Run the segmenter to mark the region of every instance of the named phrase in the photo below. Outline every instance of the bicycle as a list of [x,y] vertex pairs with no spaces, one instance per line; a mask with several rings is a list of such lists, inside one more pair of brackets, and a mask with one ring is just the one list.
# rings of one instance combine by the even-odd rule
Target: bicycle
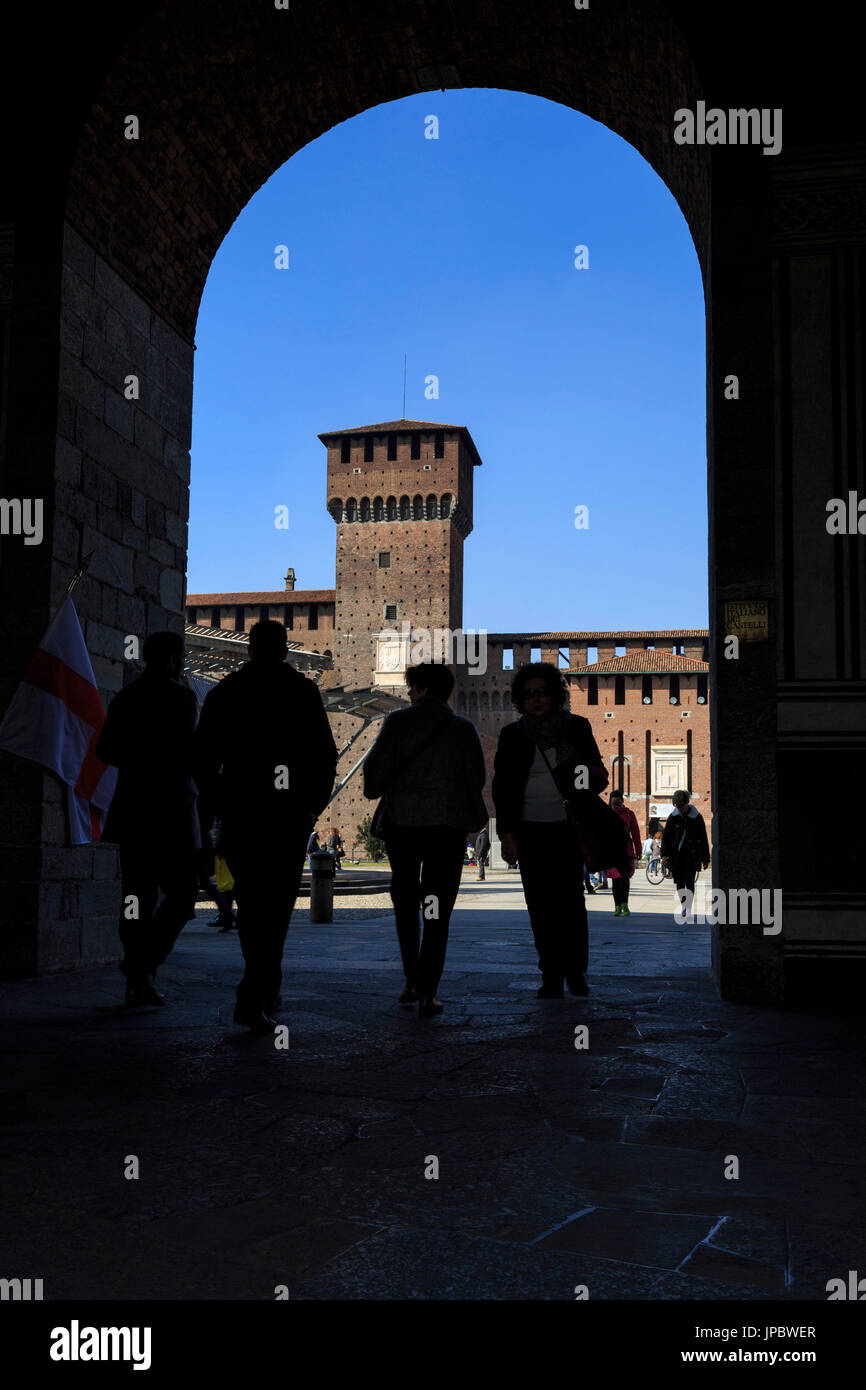
[[654,886],[662,884],[666,879],[670,880],[672,876],[669,867],[664,865],[661,857],[656,857],[648,860],[646,864],[646,876],[649,883]]

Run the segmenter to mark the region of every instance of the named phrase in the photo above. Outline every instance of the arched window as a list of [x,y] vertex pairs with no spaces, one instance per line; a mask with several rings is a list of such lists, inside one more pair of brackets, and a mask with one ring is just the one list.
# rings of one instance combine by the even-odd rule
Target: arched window
[[478,695],[476,691],[471,691],[468,697],[468,708],[470,717],[474,719],[478,717]]
[[334,520],[339,523],[343,517],[343,505],[340,499],[335,498],[328,502],[328,510]]
[[465,714],[466,706],[466,693],[463,689],[459,690],[457,699],[459,711]]
[[386,507],[387,520],[392,521],[398,518],[396,497],[388,496]]
[[357,521],[357,503],[355,498],[349,498],[346,503],[346,522],[353,522]]
[[426,500],[426,515],[427,519],[436,519],[438,510],[437,503],[437,499],[434,494],[429,494]]
[[501,703],[501,695],[498,690],[494,690],[491,694],[491,711],[495,714],[501,713],[502,704]]
[[413,518],[416,520],[422,520],[424,515],[424,505],[422,495],[416,495],[413,500]]
[[409,520],[411,516],[411,505],[408,496],[403,495],[400,500],[400,520]]
[[452,508],[452,495],[447,493],[442,496],[440,504],[440,518],[447,519],[450,517]]
[[369,522],[371,518],[371,508],[370,499],[366,497],[361,499],[360,508],[360,520],[363,522]]
[[482,691],[480,697],[480,708],[482,715],[486,715],[489,711],[490,705],[489,695],[487,691]]
[[374,521],[379,522],[384,519],[384,503],[382,497],[379,496],[374,499],[373,508],[373,517]]

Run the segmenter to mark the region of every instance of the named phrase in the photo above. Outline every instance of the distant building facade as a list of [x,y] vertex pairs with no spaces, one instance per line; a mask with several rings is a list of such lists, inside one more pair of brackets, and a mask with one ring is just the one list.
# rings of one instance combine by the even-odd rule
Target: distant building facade
[[[405,632],[462,632],[463,546],[473,527],[473,476],[482,461],[466,427],[402,420],[320,434],[327,451],[327,508],[336,525],[336,588],[296,590],[294,569],[289,569],[282,592],[188,594],[185,604],[188,625],[247,633],[256,621],[267,618],[285,623],[291,639],[308,652],[321,653],[330,667],[319,676],[325,686],[403,688],[403,672],[412,652]],[[530,660],[546,660],[560,668],[569,686],[572,711],[589,717],[613,785],[621,787],[645,834],[652,815],[667,816],[675,789],[687,786],[709,825],[711,802],[707,629],[498,633],[486,635],[486,670],[474,674],[458,666],[454,705],[479,727],[490,771],[499,730],[517,716],[509,699],[514,670]],[[360,821],[373,807],[362,797],[360,777],[355,775],[325,813],[320,824],[338,826],[350,846]],[[338,779],[345,776],[375,739],[378,724],[365,731],[340,760]],[[330,716],[338,749],[346,746],[362,725],[357,717],[339,714]]]

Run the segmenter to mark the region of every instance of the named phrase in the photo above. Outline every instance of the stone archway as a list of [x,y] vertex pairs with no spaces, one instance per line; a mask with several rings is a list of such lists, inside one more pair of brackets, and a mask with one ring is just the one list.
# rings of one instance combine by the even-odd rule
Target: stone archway
[[[862,175],[856,159],[836,159],[828,176],[815,150],[768,161],[758,151],[676,145],[673,113],[703,98],[703,81],[668,7],[653,0],[624,0],[582,11],[537,0],[463,0],[457,8],[442,0],[372,0],[362,7],[334,0],[294,8],[240,7],[228,0],[165,0],[123,38],[109,38],[77,78],[86,110],[58,162],[48,227],[1,249],[15,300],[0,300],[14,326],[7,380],[17,402],[6,420],[6,491],[29,495],[39,486],[48,502],[50,538],[38,555],[18,551],[0,573],[0,593],[15,600],[19,620],[2,653],[1,703],[10,696],[80,554],[95,552],[76,597],[100,686],[108,694],[123,683],[123,634],[182,624],[195,321],[210,262],[232,222],[263,182],[297,150],[335,124],[383,101],[447,87],[502,87],[547,97],[602,121],[637,148],[665,181],[689,222],[704,276],[708,315],[708,427],[716,881],[724,885],[792,885],[799,917],[784,939],[729,928],[714,940],[714,964],[723,994],[744,998],[784,997],[786,956],[865,952],[861,931],[818,892],[795,855],[779,856],[779,787],[795,775],[795,758],[831,747],[826,733],[809,743],[840,683],[859,677],[861,654],[850,606],[857,587],[853,564],[841,568],[791,507],[792,488],[823,475],[833,495],[833,465],[823,457],[855,388],[856,343],[848,341],[844,381],[828,367],[838,349],[822,330],[822,310],[836,321],[858,293],[850,248],[862,240],[851,192]],[[15,926],[2,941],[4,973],[35,973],[113,955],[116,901],[110,849],[64,847],[59,789],[36,768],[4,761],[5,900],[15,905]],[[769,639],[733,663],[718,659],[722,601],[766,597],[772,612]],[[807,392],[822,394],[824,416],[815,436],[792,439],[791,423]],[[825,641],[809,635],[823,606],[842,602],[847,626]],[[711,65],[713,20],[692,20],[693,50]],[[747,384],[734,411],[723,406],[722,384],[732,370]],[[809,359],[829,364],[817,385],[805,370]],[[747,793],[759,781],[761,814]],[[808,530],[808,563],[799,563]]]

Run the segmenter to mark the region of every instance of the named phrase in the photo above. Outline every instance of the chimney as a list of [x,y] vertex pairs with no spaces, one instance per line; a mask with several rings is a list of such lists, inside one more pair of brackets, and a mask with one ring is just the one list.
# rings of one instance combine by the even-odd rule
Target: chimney
[[286,592],[294,591],[295,585],[295,572],[293,568],[289,568],[286,573],[285,580],[285,588]]

